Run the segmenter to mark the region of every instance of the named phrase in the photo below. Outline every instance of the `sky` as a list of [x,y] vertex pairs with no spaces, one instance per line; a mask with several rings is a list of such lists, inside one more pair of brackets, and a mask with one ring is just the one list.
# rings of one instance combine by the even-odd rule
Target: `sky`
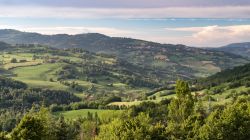
[[28,32],[36,32],[44,34],[62,34],[99,33],[115,37],[127,37],[152,41],[163,43],[180,44],[196,47],[218,47],[237,42],[250,42],[250,0],[0,0],[0,29],[15,29]]

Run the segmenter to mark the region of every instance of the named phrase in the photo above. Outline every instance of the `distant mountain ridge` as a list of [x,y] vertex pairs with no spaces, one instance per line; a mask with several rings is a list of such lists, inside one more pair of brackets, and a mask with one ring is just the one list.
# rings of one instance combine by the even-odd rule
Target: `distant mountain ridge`
[[243,43],[235,43],[231,44],[218,48],[214,48],[214,50],[218,50],[234,54],[244,56],[242,57],[246,57],[250,58],[250,42],[245,42]]
[[188,79],[196,77],[202,77],[211,75],[224,69],[230,68],[244,64],[248,63],[249,60],[238,55],[233,54],[215,50],[210,50],[198,48],[190,47],[183,45],[163,44],[147,41],[129,38],[114,37],[110,37],[102,34],[96,33],[91,33],[72,35],[63,34],[51,35],[44,35],[36,33],[21,32],[16,30],[7,29],[3,30],[0,30],[0,41],[12,44],[40,44],[49,46],[57,48],[82,48],[88,51],[96,53],[107,54],[111,54],[116,56],[142,68],[147,71],[151,71],[155,69],[159,69],[157,70],[164,75],[168,75],[167,79],[176,79],[176,77],[185,77]]
[[[58,48],[64,48],[77,47],[81,47],[84,45],[89,45],[93,42],[99,40],[103,40],[111,38],[109,37],[101,34],[95,33],[82,34],[74,35],[63,34],[49,35],[45,35],[37,33],[23,32],[15,30],[9,29],[3,29],[5,30],[0,30],[0,41],[3,41],[7,43],[14,44],[39,44],[46,45]],[[84,42],[81,42],[81,40],[84,40]]]

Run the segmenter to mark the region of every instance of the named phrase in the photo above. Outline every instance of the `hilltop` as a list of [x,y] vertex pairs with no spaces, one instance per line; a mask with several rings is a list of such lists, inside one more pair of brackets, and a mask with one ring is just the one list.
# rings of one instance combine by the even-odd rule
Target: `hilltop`
[[61,49],[64,48],[81,48],[88,51],[98,54],[104,54],[113,55],[132,64],[145,69],[144,71],[152,71],[157,69],[157,73],[153,72],[151,74],[155,76],[161,74],[162,77],[168,80],[176,80],[178,77],[186,79],[192,79],[196,77],[205,77],[225,69],[230,68],[244,64],[248,62],[248,60],[238,55],[223,52],[214,50],[209,50],[197,48],[190,47],[183,45],[162,44],[158,43],[135,39],[129,38],[111,37],[104,35],[96,33],[92,33],[73,35],[62,34],[54,35],[44,35],[36,33],[21,32],[16,30],[0,30],[0,41],[4,41],[11,44],[39,44]]
[[218,48],[214,48],[214,50],[217,50],[225,52],[234,54],[244,56],[242,57],[246,57],[250,58],[250,42],[245,42],[243,43],[235,43],[231,44],[221,47]]

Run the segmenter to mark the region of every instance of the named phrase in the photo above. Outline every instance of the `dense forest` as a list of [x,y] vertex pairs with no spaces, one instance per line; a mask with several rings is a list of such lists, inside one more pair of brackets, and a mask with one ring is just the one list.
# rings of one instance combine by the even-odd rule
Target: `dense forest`
[[244,85],[246,86],[250,86],[250,64],[247,64],[247,65],[236,67],[232,69],[225,70],[209,77],[202,81],[197,82],[205,86],[215,86],[224,83],[228,83],[230,82],[233,87],[233,85],[238,86]]
[[[68,139],[147,139],[216,139],[240,139],[242,140],[250,138],[250,100],[249,96],[241,96],[224,105],[211,107],[204,104],[199,100],[199,98],[192,95],[188,83],[180,80],[176,84],[176,98],[164,100],[158,103],[150,102],[145,102],[137,106],[132,106],[127,109],[119,116],[105,120],[101,120],[98,115],[89,113],[86,118],[79,118],[75,120],[67,120],[62,116],[58,117],[54,117],[47,108],[43,106],[39,107],[33,106],[20,120],[18,124],[12,130],[1,132],[1,139],[37,139],[35,140],[44,139],[61,139],[59,140]],[[18,86],[18,84],[9,86],[13,86]]]

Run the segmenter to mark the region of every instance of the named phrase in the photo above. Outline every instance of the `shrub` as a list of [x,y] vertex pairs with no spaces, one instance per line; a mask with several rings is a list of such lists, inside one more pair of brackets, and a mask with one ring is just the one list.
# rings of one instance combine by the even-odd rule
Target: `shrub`
[[10,62],[13,63],[17,63],[17,59],[16,58],[12,58]]

